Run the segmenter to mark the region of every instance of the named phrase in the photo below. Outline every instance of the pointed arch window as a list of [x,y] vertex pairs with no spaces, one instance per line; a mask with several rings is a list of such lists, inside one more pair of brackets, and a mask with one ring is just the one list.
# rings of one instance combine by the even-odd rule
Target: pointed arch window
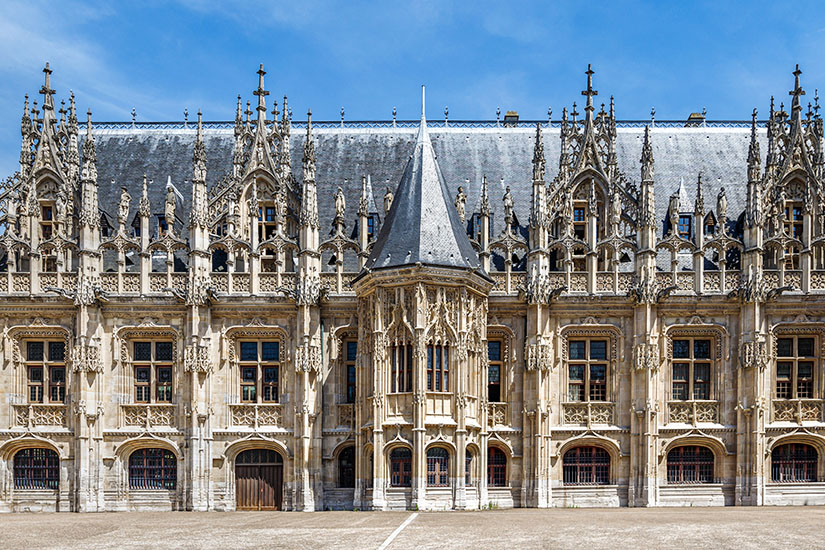
[[807,444],[791,443],[776,447],[771,454],[772,472],[772,482],[779,483],[817,482],[817,472],[818,454],[815,448]]
[[505,453],[500,449],[496,447],[488,447],[488,486],[495,487],[502,487],[506,486],[507,480],[507,458]]
[[412,454],[410,448],[400,447],[392,450],[390,454],[390,483],[392,487],[411,487]]
[[450,383],[449,374],[449,345],[445,344],[441,345],[429,345],[427,353],[427,387],[428,391],[443,392],[448,392]]
[[397,344],[390,347],[390,364],[391,372],[390,389],[391,393],[404,393],[412,391],[412,374],[413,370],[412,349],[412,344]]
[[59,476],[60,462],[57,454],[53,449],[39,448],[27,448],[19,450],[14,456],[13,471],[14,485],[15,489],[48,489],[55,490],[59,488]]
[[564,485],[605,485],[609,483],[610,469],[610,457],[608,452],[600,447],[589,446],[587,447],[578,447],[571,449],[564,454],[563,461],[563,479]]
[[712,452],[708,447],[698,446],[681,446],[673,449],[667,454],[667,480],[669,484],[688,484],[713,483],[714,457]]
[[427,485],[431,487],[445,487],[449,486],[449,460],[450,456],[448,450],[442,447],[433,447],[427,451]]

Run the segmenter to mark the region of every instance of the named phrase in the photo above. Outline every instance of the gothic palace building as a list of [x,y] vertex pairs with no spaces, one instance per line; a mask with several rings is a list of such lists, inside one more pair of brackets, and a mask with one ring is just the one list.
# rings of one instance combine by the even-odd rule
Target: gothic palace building
[[526,123],[512,113],[494,122],[452,122],[400,121],[369,123],[293,122],[285,99],[269,111],[261,66],[254,111],[238,99],[235,123],[128,123],[78,122],[74,96],[56,106],[47,64],[40,104],[24,102],[20,170],[0,184],[0,326],[0,511],[432,509],[471,509],[495,507],[825,504],[825,148],[818,102],[804,104],[798,67],[787,107],[771,100],[767,118],[715,124],[693,114],[686,122],[617,122],[613,99],[597,108],[589,68],[582,112],[564,110],[560,119]]

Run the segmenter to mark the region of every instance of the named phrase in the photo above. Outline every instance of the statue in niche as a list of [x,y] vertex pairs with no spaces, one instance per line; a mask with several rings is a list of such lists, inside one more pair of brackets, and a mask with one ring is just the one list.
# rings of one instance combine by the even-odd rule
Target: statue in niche
[[610,224],[616,228],[620,224],[622,211],[621,197],[617,190],[613,195],[610,205]]
[[393,199],[394,201],[394,196],[392,192],[388,186],[384,197],[384,202],[385,214],[388,213],[392,205]]
[[56,197],[55,205],[56,213],[56,220],[60,226],[68,223],[67,217],[67,201],[63,192],[59,192]]
[[457,196],[455,202],[455,206],[459,216],[460,221],[463,223],[465,222],[466,210],[466,194],[465,194],[462,186],[459,186]]

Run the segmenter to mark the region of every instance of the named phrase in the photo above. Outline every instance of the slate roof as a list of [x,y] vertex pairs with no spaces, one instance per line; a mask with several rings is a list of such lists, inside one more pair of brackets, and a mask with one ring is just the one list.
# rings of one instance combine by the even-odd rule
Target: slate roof
[[[505,127],[497,128],[465,128],[435,127],[431,125],[428,131],[451,207],[459,185],[463,186],[467,197],[467,221],[478,210],[482,176],[487,175],[494,237],[504,228],[502,200],[506,186],[510,186],[518,222],[526,226],[531,200],[534,129]],[[411,128],[343,128],[315,129],[319,215],[323,240],[335,217],[334,194],[340,185],[346,196],[348,233],[354,230],[360,196],[360,178],[365,174],[370,176],[374,193],[370,209],[382,223],[385,186],[393,189],[398,200],[397,186],[414,150],[417,129]],[[729,218],[735,220],[744,211],[747,176],[747,155],[750,129],[745,128],[652,128],[651,139],[655,164],[655,189],[657,217],[664,229],[669,197],[684,179],[688,201],[681,208],[691,212],[695,197],[697,173],[702,172],[706,211],[714,210],[719,189],[723,184],[727,193]],[[115,220],[121,185],[126,186],[133,199],[130,220],[136,213],[144,172],[153,182],[149,190],[153,213],[162,213],[168,175],[184,198],[183,210],[177,214],[184,221],[188,219],[191,197],[192,153],[196,129],[95,129],[101,208]],[[232,129],[205,129],[204,135],[207,157],[207,184],[211,187],[231,170],[233,135]],[[644,129],[640,128],[618,128],[617,151],[619,167],[630,181],[640,185],[640,156]],[[557,173],[560,144],[558,128],[543,129],[548,181]],[[292,171],[300,182],[304,132],[292,131],[291,147]],[[765,129],[759,129],[761,150],[766,151]]]
[[466,228],[462,225],[439,167],[427,130],[426,118],[422,115],[414,149],[395,192],[394,200],[366,263],[366,268],[374,270],[417,264],[433,265],[469,269],[480,269],[480,262],[468,239]]

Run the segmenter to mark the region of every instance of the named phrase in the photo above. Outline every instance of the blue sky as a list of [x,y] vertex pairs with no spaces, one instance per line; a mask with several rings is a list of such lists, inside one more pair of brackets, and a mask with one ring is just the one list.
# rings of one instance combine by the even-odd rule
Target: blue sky
[[707,108],[710,119],[748,119],[753,106],[766,112],[770,95],[786,101],[795,62],[800,64],[810,101],[815,87],[825,88],[825,10],[821,2],[490,2],[476,1],[342,2],[299,0],[268,2],[221,0],[98,2],[0,0],[0,175],[17,170],[23,95],[37,96],[47,59],[54,71],[52,84],[61,99],[73,88],[80,111],[92,108],[94,120],[128,120],[134,106],[138,120],[182,120],[185,107],[193,118],[199,107],[207,120],[231,120],[238,92],[252,100],[258,63],[265,63],[270,99],[287,93],[296,119],[312,107],[314,119],[338,119],[342,105],[348,119],[388,119],[396,106],[399,118],[417,118],[420,84],[427,84],[428,118],[440,120],[447,105],[452,119],[493,119],[497,108],[518,110],[522,118],[545,118],[549,105],[558,117],[562,107],[581,100],[586,65],[592,63],[600,102],[615,94],[619,119],[648,118],[654,105],[657,119],[685,119],[690,112]]

